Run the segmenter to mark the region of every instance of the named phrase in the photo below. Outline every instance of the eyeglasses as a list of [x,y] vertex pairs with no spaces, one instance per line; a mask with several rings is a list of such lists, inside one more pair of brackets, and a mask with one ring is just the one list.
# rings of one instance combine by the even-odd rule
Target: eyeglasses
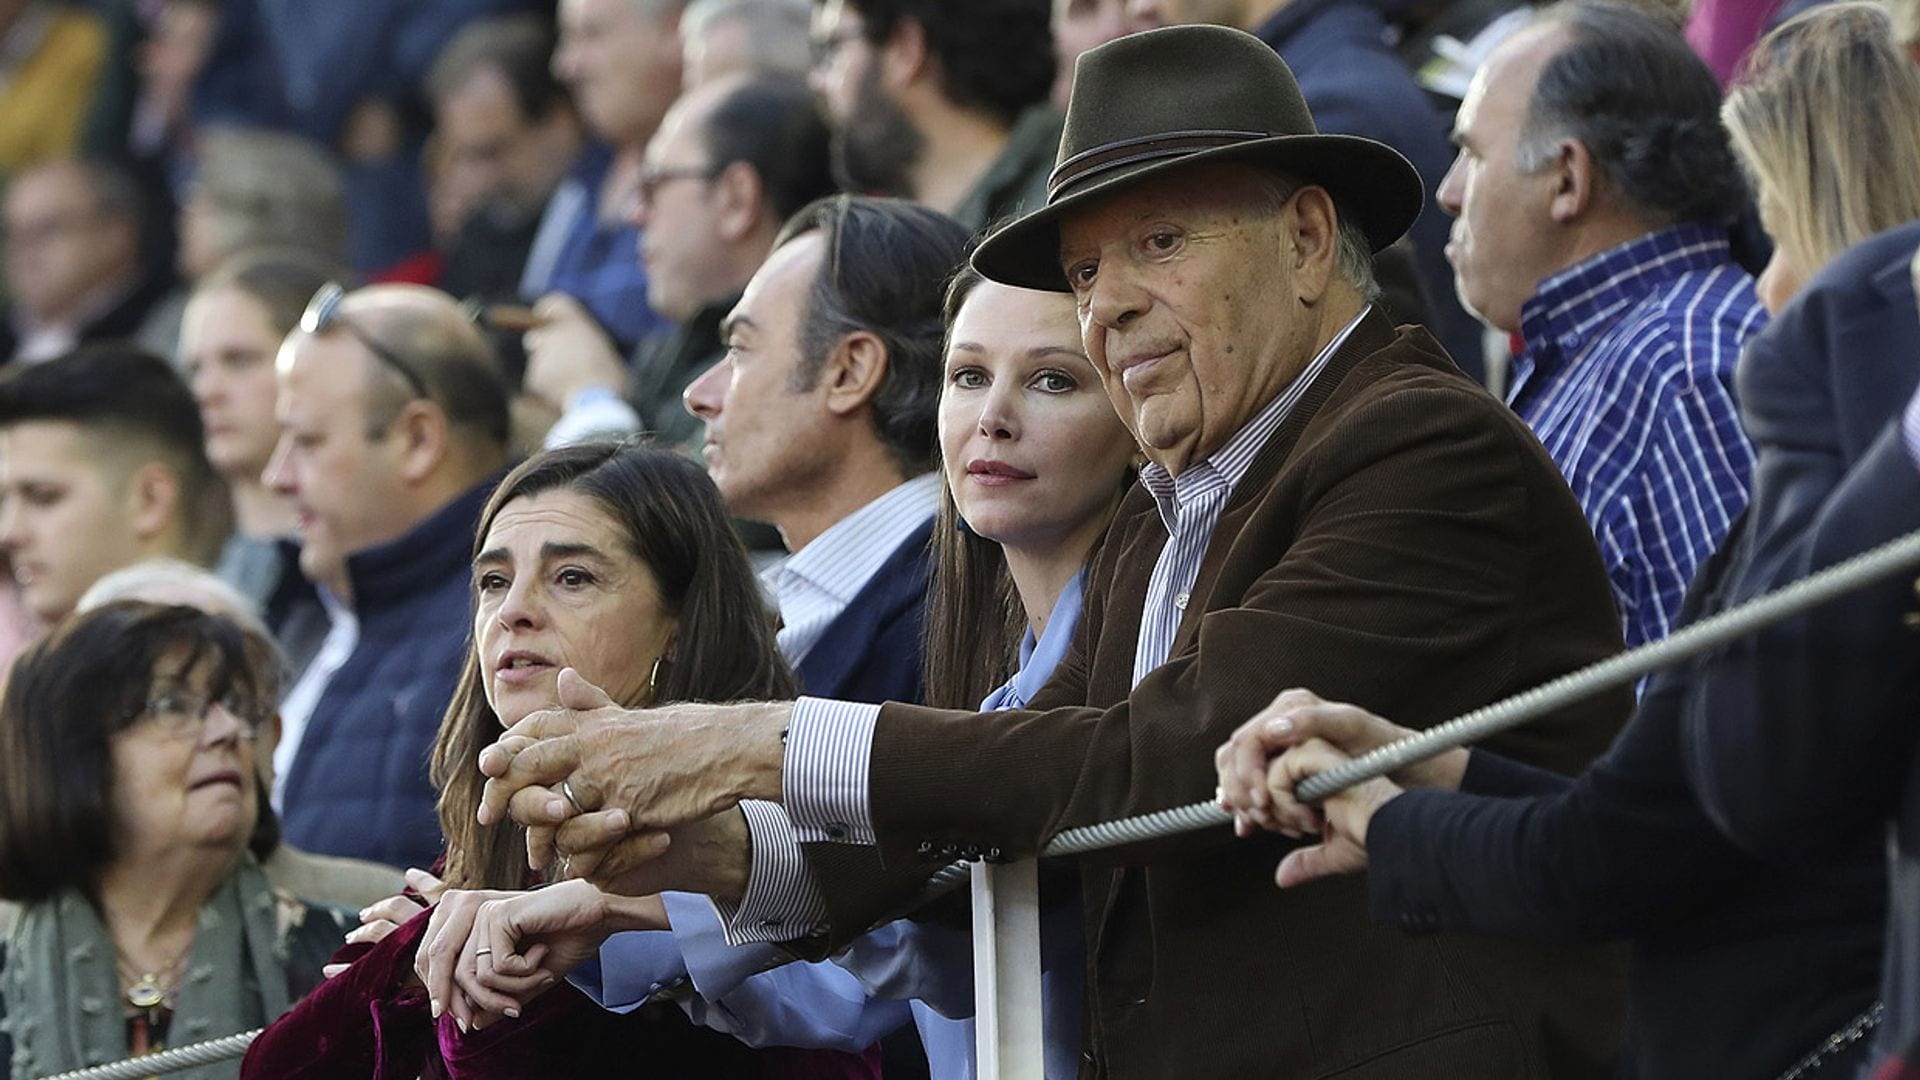
[[158,694],[145,703],[137,717],[145,719],[153,730],[168,738],[201,738],[214,705],[218,705],[240,721],[239,738],[248,742],[258,737],[258,729],[268,718],[271,711],[249,697],[234,692],[216,700],[205,693],[176,689]]
[[649,166],[642,169],[635,184],[635,195],[641,203],[652,203],[660,186],[676,180],[697,180],[711,182],[718,172],[710,165],[699,166],[659,167]]
[[329,282],[316,292],[301,317],[299,327],[306,334],[318,335],[336,327],[347,330],[363,347],[402,376],[417,399],[430,397],[424,382],[413,366],[382,344],[340,312],[347,291],[337,283]]

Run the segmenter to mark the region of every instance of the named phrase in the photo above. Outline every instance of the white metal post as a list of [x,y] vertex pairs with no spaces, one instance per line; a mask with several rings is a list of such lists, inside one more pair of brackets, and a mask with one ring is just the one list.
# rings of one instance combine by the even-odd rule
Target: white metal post
[[973,863],[971,875],[978,1080],[1044,1080],[1037,861],[1030,859],[1012,863]]

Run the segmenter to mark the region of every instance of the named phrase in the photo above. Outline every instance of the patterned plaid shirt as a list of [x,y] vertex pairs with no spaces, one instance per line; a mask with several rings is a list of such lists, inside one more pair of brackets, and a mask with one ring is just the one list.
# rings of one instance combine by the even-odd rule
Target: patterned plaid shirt
[[1522,310],[1523,353],[1516,358],[1510,404],[1529,424],[1564,473],[1596,534],[1630,647],[1666,636],[1695,567],[1715,549],[1748,500],[1753,454],[1740,425],[1731,380],[1742,345],[1766,323],[1749,275],[1733,264],[1725,234],[1688,225],[1652,233],[1601,253],[1544,281]]

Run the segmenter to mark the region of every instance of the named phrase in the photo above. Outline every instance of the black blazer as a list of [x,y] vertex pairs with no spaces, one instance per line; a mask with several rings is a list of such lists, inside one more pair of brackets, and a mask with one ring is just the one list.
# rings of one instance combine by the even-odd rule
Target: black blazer
[[[1686,764],[1699,796],[1716,822],[1739,845],[1761,858],[1797,864],[1820,858],[1834,846],[1880,841],[1887,819],[1895,820],[1892,903],[1882,993],[1889,1009],[1881,1045],[1906,1046],[1920,1033],[1920,638],[1901,623],[1920,600],[1912,576],[1878,584],[1727,647],[1701,675],[1686,712]],[[1748,425],[1760,457],[1752,525],[1731,554],[1739,569],[1733,599],[1746,599],[1920,527],[1920,472],[1899,438],[1900,413],[1920,380],[1920,327],[1908,265],[1920,241],[1920,221],[1874,238],[1837,259],[1756,342],[1740,375]]]
[[811,648],[797,672],[806,695],[870,704],[892,701],[918,702],[923,699],[922,642],[924,607],[929,583],[931,522],[915,530],[892,554]]
[[[1536,797],[1504,802],[1436,792],[1413,792],[1382,809],[1368,834],[1375,915],[1412,929],[1470,929],[1503,934],[1630,938],[1635,951],[1627,1060],[1632,1076],[1775,1076],[1874,999],[1886,909],[1884,855],[1875,823],[1888,814],[1911,749],[1920,641],[1895,631],[1904,583],[1896,583],[1659,677],[1613,749],[1575,782],[1531,772],[1476,750],[1464,787],[1473,794]],[[1759,458],[1750,510],[1696,580],[1683,619],[1719,610],[1920,523],[1920,478],[1888,428],[1920,377],[1920,335],[1906,263],[1920,237],[1917,224],[1880,238],[1835,262],[1747,348],[1737,384]],[[1867,740],[1849,747],[1839,731]],[[1893,744],[1906,732],[1906,757]]]

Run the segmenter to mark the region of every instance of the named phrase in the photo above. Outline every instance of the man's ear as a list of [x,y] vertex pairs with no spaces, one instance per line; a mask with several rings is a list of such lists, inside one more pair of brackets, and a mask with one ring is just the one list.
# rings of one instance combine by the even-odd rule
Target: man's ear
[[1295,287],[1301,301],[1310,304],[1318,301],[1325,293],[1337,267],[1338,231],[1337,210],[1330,194],[1316,184],[1301,189],[1293,198],[1294,212],[1287,226],[1292,230]]
[[919,79],[928,70],[932,59],[927,45],[924,27],[914,18],[903,17],[897,20],[893,31],[879,47],[877,59],[883,84],[887,89],[897,94]]
[[127,488],[131,529],[135,537],[142,543],[152,542],[181,517],[183,492],[179,476],[172,467],[157,461],[150,461],[137,468],[129,478]]
[[1548,166],[1553,184],[1549,207],[1550,217],[1558,224],[1572,224],[1584,215],[1593,204],[1601,178],[1597,164],[1588,148],[1577,139],[1564,139],[1559,143],[1556,159]]
[[400,441],[399,476],[408,484],[418,484],[433,475],[450,451],[450,431],[446,416],[438,406],[428,400],[416,399],[407,403],[394,423],[391,436]]
[[823,365],[817,386],[823,391],[826,408],[836,416],[845,417],[866,408],[885,382],[889,361],[887,346],[870,331],[861,330],[845,335],[833,349]]
[[717,201],[716,231],[721,239],[730,242],[737,242],[751,234],[761,217],[765,199],[765,188],[761,177],[752,165],[744,161],[735,161],[724,168],[714,181],[714,197]]

